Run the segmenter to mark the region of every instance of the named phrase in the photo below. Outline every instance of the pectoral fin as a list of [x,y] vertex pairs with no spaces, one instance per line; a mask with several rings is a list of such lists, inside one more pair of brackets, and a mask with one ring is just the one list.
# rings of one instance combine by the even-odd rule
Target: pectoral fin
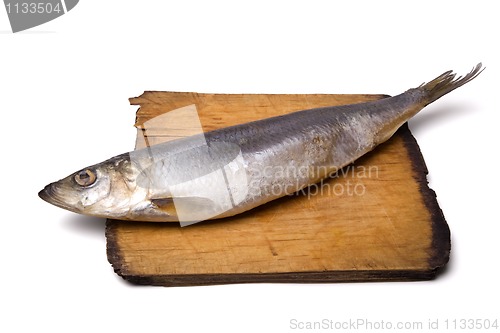
[[173,198],[160,198],[158,199],[152,199],[150,200],[154,208],[155,208],[169,215],[170,216],[177,216],[177,214],[174,203]]
[[205,215],[214,210],[214,202],[208,198],[200,197],[168,197],[166,198],[155,198],[150,200],[153,206],[157,209],[171,216],[176,216],[182,219],[199,219],[200,214]]

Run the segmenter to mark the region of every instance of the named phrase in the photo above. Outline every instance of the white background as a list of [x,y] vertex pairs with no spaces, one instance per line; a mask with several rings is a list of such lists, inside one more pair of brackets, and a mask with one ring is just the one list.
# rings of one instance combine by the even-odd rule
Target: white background
[[[499,318],[498,256],[500,252],[498,206],[498,140],[500,113],[498,94],[499,67],[497,6],[485,1],[356,2],[352,1],[267,2],[171,1],[86,1],[81,1],[69,14],[23,33],[11,34],[6,12],[0,7],[0,104],[2,127],[0,266],[0,332],[182,332],[186,331],[251,332],[288,332],[292,318],[302,321],[365,319],[376,321],[420,321],[471,318]],[[449,69],[465,74],[480,60],[488,68],[475,80],[428,107],[409,123],[429,167],[429,179],[452,231],[452,255],[447,270],[434,281],[405,283],[301,284],[259,284],[173,288],[131,286],[114,274],[105,254],[104,220],[82,217],[51,206],[38,198],[37,193],[43,186],[85,166],[131,149],[134,144],[134,120],[136,108],[128,105],[128,98],[149,90],[237,93],[384,93],[394,95],[429,80]]]

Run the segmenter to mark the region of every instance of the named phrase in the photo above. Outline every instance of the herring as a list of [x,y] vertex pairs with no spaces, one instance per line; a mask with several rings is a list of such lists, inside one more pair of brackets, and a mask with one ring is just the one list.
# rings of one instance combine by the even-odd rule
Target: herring
[[311,109],[228,127],[160,144],[116,156],[95,165],[87,167],[45,187],[39,194],[42,199],[56,206],[78,213],[93,216],[124,220],[155,222],[178,222],[192,223],[204,220],[233,216],[297,191],[320,181],[356,160],[390,138],[398,128],[427,105],[477,77],[483,70],[480,62],[465,77],[458,77],[451,71],[447,71],[433,80],[396,96],[376,101],[349,105]]

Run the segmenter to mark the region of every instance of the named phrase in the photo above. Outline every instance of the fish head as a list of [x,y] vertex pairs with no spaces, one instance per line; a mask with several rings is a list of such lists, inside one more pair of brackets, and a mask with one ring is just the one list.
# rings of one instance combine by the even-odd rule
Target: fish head
[[123,219],[129,219],[132,209],[145,199],[145,191],[134,183],[138,172],[128,154],[123,154],[98,164],[84,168],[56,182],[47,185],[39,194],[40,198],[58,207],[77,213],[99,217]]

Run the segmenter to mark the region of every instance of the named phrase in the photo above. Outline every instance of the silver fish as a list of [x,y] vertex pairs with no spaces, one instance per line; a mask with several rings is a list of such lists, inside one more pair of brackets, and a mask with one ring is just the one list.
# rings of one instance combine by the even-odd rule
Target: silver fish
[[78,213],[94,216],[125,220],[163,222],[178,221],[188,223],[236,215],[314,184],[356,160],[390,138],[400,126],[426,106],[444,95],[474,79],[483,71],[479,63],[469,74],[458,78],[449,70],[433,80],[396,96],[371,102],[306,110],[220,129],[160,144],[116,156],[99,164],[87,167],[45,187],[39,194],[42,199],[59,207]]

